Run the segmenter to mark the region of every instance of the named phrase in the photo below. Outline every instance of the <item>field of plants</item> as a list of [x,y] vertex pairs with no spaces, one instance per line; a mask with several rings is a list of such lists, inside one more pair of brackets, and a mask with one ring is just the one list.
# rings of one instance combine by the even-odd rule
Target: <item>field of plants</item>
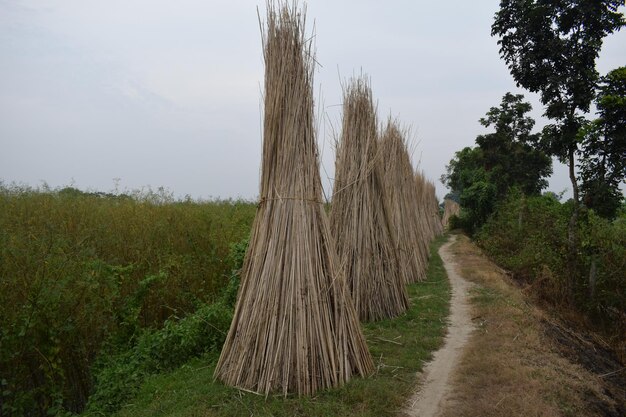
[[[0,367],[1,378],[0,416],[81,415],[111,415],[140,395],[146,382],[185,369],[182,365],[199,367],[209,389],[220,393],[213,400],[229,402],[234,389],[212,380],[212,372],[232,320],[239,283],[238,271],[242,266],[257,205],[246,201],[177,201],[163,191],[126,194],[89,193],[72,188],[40,189],[1,185],[0,192]],[[329,410],[346,408],[345,397],[349,391],[355,404],[365,400],[364,391],[376,390],[380,395],[367,396],[372,412],[388,406],[399,407],[413,387],[413,375],[442,340],[447,303],[447,283],[439,258],[434,254],[427,287],[410,286],[411,310],[400,319],[365,325],[368,346],[374,354],[410,329],[421,336],[408,346],[393,342],[385,353],[385,363],[402,362],[406,377],[402,393],[393,393],[398,367],[378,369],[375,377],[353,383],[348,387],[327,394]],[[294,399],[287,402],[276,400],[271,403],[279,413],[289,413],[289,404],[296,403],[310,411],[322,405],[313,400],[301,404]],[[252,396],[250,406],[263,408],[268,405]],[[422,294],[434,291],[435,282],[440,295],[431,299]],[[431,322],[425,318],[432,314],[437,317]],[[435,250],[444,240],[436,241]]]
[[[71,188],[57,190],[2,186],[0,192],[0,370],[1,379],[0,415],[39,415],[43,412],[54,413],[62,408],[72,411],[83,410],[96,381],[114,381],[119,377],[139,379],[149,368],[173,366],[215,341],[197,321],[208,315],[223,314],[225,332],[230,321],[227,310],[217,312],[205,307],[220,297],[236,264],[237,243],[247,239],[256,208],[254,204],[244,201],[175,201],[165,192],[148,192],[123,195],[84,192]],[[122,369],[109,366],[110,359],[121,355],[136,361],[140,355],[149,355],[153,362],[142,360],[141,368],[121,359]],[[159,348],[168,351],[167,357],[158,358]],[[184,317],[196,317],[184,324]],[[130,372],[116,376],[114,372]]]
[[[119,193],[86,192],[70,187],[55,189],[0,184],[0,416],[229,415],[390,415],[401,411],[425,362],[443,341],[451,291],[437,249],[443,242],[444,226],[465,229],[494,261],[509,272],[525,292],[578,328],[586,328],[605,346],[616,351],[623,367],[596,374],[599,380],[622,373],[626,359],[626,215],[623,190],[626,173],[626,66],[600,74],[595,66],[605,37],[626,27],[622,1],[545,2],[502,0],[490,30],[516,85],[539,95],[548,124],[537,133],[530,105],[521,94],[505,93],[499,107],[491,107],[479,123],[493,131],[476,136],[475,145],[456,152],[441,180],[450,189],[442,222],[434,185],[414,166],[408,128],[391,117],[381,126],[368,75],[343,82],[342,126],[338,131],[331,207],[323,194],[318,152],[313,79],[316,67],[315,44],[306,29],[306,8],[286,1],[267,2],[267,22],[260,21],[265,68],[259,201],[174,199],[166,190]],[[568,166],[573,198],[566,202],[546,189],[554,157]],[[510,393],[497,400],[487,392],[489,410],[497,408]],[[497,366],[483,365],[492,374],[502,377]]]

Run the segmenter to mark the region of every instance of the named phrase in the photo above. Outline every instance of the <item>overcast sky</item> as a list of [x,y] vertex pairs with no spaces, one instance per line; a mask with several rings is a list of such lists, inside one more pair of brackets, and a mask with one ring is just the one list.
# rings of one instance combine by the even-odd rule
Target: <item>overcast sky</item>
[[[72,185],[82,189],[113,191],[117,179],[120,190],[164,186],[178,197],[257,197],[261,146],[261,116],[260,101],[263,76],[262,48],[256,6],[264,17],[266,3],[259,1],[60,0],[56,1],[0,0],[0,180],[40,186],[44,181],[53,187]],[[439,198],[447,192],[438,180],[455,151],[474,144],[475,136],[486,131],[477,122],[507,91],[518,92],[503,62],[499,59],[497,39],[490,37],[490,28],[499,0],[401,1],[360,0],[348,1],[313,0],[308,3],[308,29],[315,27],[318,66],[315,80],[322,176],[327,186],[335,168],[331,126],[340,123],[341,80],[363,71],[369,75],[381,119],[392,115],[411,128],[415,147],[414,160],[437,185]],[[607,38],[597,67],[601,74],[626,63],[626,30]],[[570,187],[565,168],[557,166],[549,188],[558,192]],[[535,95],[525,94],[535,108],[532,114],[540,120],[542,110]]]

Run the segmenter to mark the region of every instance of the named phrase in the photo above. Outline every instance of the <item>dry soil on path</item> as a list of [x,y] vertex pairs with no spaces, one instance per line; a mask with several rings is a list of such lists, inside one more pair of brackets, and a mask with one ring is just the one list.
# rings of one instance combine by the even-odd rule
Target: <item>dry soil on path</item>
[[456,240],[456,235],[452,235],[449,241],[439,249],[439,254],[442,260],[451,285],[452,292],[450,310],[448,333],[445,339],[443,347],[434,354],[433,360],[426,365],[422,377],[422,383],[419,389],[411,399],[405,412],[406,416],[432,417],[437,416],[450,393],[451,387],[451,376],[460,359],[463,349],[470,337],[473,327],[470,315],[469,290],[473,284],[467,281],[457,273],[456,267],[450,247]]
[[431,417],[490,417],[535,416],[550,417],[573,416],[626,417],[626,397],[624,387],[623,366],[599,344],[593,336],[569,326],[552,311],[543,309],[525,294],[523,287],[511,279],[507,273],[492,263],[465,235],[453,235],[448,243],[440,248],[440,254],[451,284],[452,292],[448,334],[443,346],[425,368],[419,390],[409,402],[402,414],[410,416]]

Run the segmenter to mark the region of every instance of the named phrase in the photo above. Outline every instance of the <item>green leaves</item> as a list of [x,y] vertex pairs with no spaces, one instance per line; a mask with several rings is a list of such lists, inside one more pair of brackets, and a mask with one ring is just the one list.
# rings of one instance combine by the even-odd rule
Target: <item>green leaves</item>
[[524,96],[506,93],[499,107],[492,107],[480,121],[485,127],[495,127],[495,132],[476,137],[477,147],[464,149],[456,153],[447,168],[447,174],[442,177],[442,182],[455,192],[460,194],[460,202],[465,212],[462,221],[470,232],[475,231],[488,219],[498,203],[504,199],[511,189],[516,188],[529,195],[539,194],[547,185],[545,178],[552,173],[551,159],[537,147],[539,135],[531,133],[535,121],[526,114],[531,110],[531,105],[523,100]]
[[[162,328],[157,330],[141,329],[137,328],[138,333],[130,345],[116,346],[120,351],[102,351],[95,367],[95,387],[87,408],[87,414],[111,413],[119,409],[123,403],[134,396],[147,376],[174,369],[190,359],[206,353],[218,353],[223,344],[231,322],[239,283],[239,273],[248,245],[248,237],[240,241],[232,244],[228,257],[233,266],[228,285],[223,289],[217,302],[200,306],[196,312],[179,320],[173,318],[166,320]],[[130,310],[140,305],[144,292],[153,284],[165,278],[165,273],[147,276],[140,283],[140,288],[127,306]]]
[[547,105],[546,116],[555,119],[566,119],[573,116],[576,110],[587,112],[593,98],[598,74],[595,68],[595,61],[602,45],[603,38],[624,26],[624,18],[616,9],[625,3],[620,0],[587,0],[565,1],[537,0],[502,0],[492,27],[492,36],[499,36],[500,55],[506,62],[513,77],[518,84],[532,92],[540,92],[543,105]]
[[232,309],[219,302],[209,305],[205,305],[191,315],[179,320],[167,320],[161,330],[144,330],[130,348],[114,355],[107,354],[102,356],[95,373],[95,386],[87,407],[87,414],[111,413],[118,410],[124,402],[135,395],[145,378],[149,375],[172,369],[203,353],[216,352],[221,348],[232,318]]
[[619,188],[620,184],[626,179],[626,67],[621,67],[610,72],[601,79],[596,105],[598,109],[599,118],[591,122],[585,124],[579,135],[582,146],[579,165],[582,182],[581,190],[584,202],[586,206],[593,209],[601,216],[609,219],[614,218],[624,198]]
[[532,143],[536,142],[538,135],[531,132],[535,124],[534,118],[525,115],[532,110],[531,104],[523,101],[525,97],[521,94],[514,94],[507,92],[503,97],[500,107],[491,107],[485,118],[482,118],[478,121],[485,127],[494,126],[496,132],[503,136],[522,143]]
[[[618,8],[624,5],[624,0],[502,0],[492,26],[492,36],[499,36],[500,54],[518,85],[532,92],[538,92],[545,107],[544,115],[555,122],[544,129],[541,142],[543,150],[568,164],[572,173],[571,178],[576,207],[579,203],[578,186],[574,173],[575,153],[578,148],[578,134],[585,121],[582,115],[589,112],[599,76],[595,65],[604,37],[622,28],[626,23]],[[575,220],[577,211],[572,215]]]
[[526,284],[530,293],[554,305],[562,305],[568,296],[568,280],[572,283],[573,298],[571,307],[585,314],[617,343],[624,338],[623,318],[626,313],[626,257],[626,211],[617,219],[611,222],[597,216],[591,211],[582,211],[577,233],[582,237],[578,250],[578,262],[575,269],[568,268],[568,220],[573,208],[571,202],[561,204],[552,194],[536,197],[526,197],[519,195],[512,195],[503,202],[477,235],[480,246],[501,266],[512,272],[514,278]]
[[256,205],[240,201],[174,202],[155,194],[128,197],[82,192],[73,189],[43,190],[0,185],[0,374],[7,384],[0,392],[0,415],[42,414],[49,409],[81,411],[92,387],[91,369],[96,356],[104,348],[113,353],[123,351],[134,345],[147,328],[160,328],[166,320],[191,314],[200,306],[218,299],[236,260],[229,258],[230,245],[248,235]]

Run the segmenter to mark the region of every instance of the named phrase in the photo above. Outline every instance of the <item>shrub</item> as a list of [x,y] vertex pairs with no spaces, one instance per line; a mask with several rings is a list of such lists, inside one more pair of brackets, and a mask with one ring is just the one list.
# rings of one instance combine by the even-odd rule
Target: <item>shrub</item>
[[175,368],[193,358],[206,353],[218,353],[221,349],[230,326],[239,285],[239,272],[242,266],[249,239],[245,238],[239,242],[231,244],[229,258],[233,266],[228,285],[222,290],[219,300],[212,304],[200,307],[195,313],[180,320],[167,320],[161,330],[144,330],[131,347],[121,350],[117,344],[110,345],[108,350],[102,352],[95,366],[95,388],[87,406],[87,414],[105,414],[115,412],[126,401],[134,396],[146,376]]
[[[575,271],[568,264],[568,252],[567,229],[572,210],[571,202],[562,204],[552,196],[526,197],[520,194],[513,194],[501,205],[476,236],[478,243],[498,264],[512,272],[515,278],[527,284],[531,293],[549,303],[575,309],[590,319],[595,326],[609,337],[615,346],[626,345],[626,250],[626,216],[622,215],[614,221],[609,221],[598,216],[592,211],[584,211],[580,214],[578,235],[581,239]],[[573,300],[568,296],[567,282],[571,277]]]
[[626,334],[626,216],[610,221],[598,216],[594,212],[589,212],[582,223],[582,243],[581,251],[584,257],[584,267],[581,285],[581,302],[584,301],[585,310],[599,323],[606,327],[611,327],[615,324],[621,324],[620,330],[622,335]]
[[87,405],[87,414],[109,414],[118,410],[123,403],[134,396],[146,376],[178,367],[192,358],[208,352],[217,352],[221,348],[229,328],[232,317],[232,310],[220,301],[200,308],[194,313],[180,320],[167,320],[162,329],[145,331],[136,339],[136,344],[129,349],[116,354],[103,354],[95,366],[94,377],[94,392]]
[[65,409],[76,412],[82,409],[92,388],[91,366],[105,342],[121,349],[131,346],[146,329],[159,329],[166,323],[194,312],[197,307],[217,300],[220,292],[228,283],[234,261],[229,257],[230,245],[248,236],[256,205],[244,201],[178,202],[162,191],[122,196],[83,192],[73,189],[56,190],[9,187],[0,184],[0,376],[0,414],[34,416]]
[[542,289],[537,292],[558,303],[563,300],[561,273],[566,269],[567,227],[570,211],[569,206],[560,204],[557,200],[547,196],[533,197],[526,197],[518,193],[514,193],[498,207],[495,215],[487,222],[477,236],[478,242],[498,264],[513,272],[517,279]]

